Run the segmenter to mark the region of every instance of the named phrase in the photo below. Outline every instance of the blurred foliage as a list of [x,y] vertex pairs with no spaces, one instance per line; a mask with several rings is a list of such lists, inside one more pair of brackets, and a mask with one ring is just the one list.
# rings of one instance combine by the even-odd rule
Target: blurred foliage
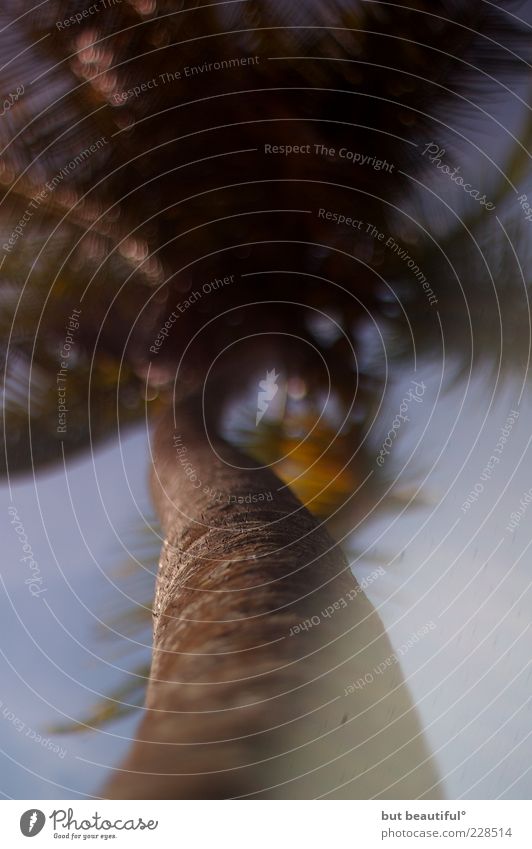
[[[60,22],[86,8],[83,0],[53,0],[36,8],[8,0],[2,8],[2,89],[7,93],[24,84],[24,93],[0,121],[0,238],[4,245],[29,208],[32,217],[2,260],[0,328],[6,382],[3,461],[12,473],[60,459],[63,451],[79,450],[145,415],[145,402],[155,400],[173,380],[177,359],[202,325],[222,312],[266,296],[276,306],[244,317],[249,334],[284,328],[321,349],[340,395],[350,396],[353,358],[344,340],[322,345],[312,332],[300,304],[334,314],[348,337],[359,348],[368,312],[378,320],[396,357],[411,357],[410,329],[378,278],[384,278],[408,311],[418,351],[435,349],[441,331],[423,295],[397,259],[366,237],[356,239],[352,230],[326,224],[316,215],[257,213],[257,189],[262,210],[330,208],[352,214],[358,208],[383,232],[400,233],[440,295],[441,317],[450,342],[463,347],[464,311],[460,292],[429,236],[407,226],[396,205],[416,204],[417,193],[406,174],[426,175],[430,170],[412,144],[434,132],[433,115],[458,122],[467,98],[489,98],[494,78],[510,79],[518,73],[525,40],[513,17],[503,14],[507,4],[436,2],[403,4],[346,2],[286,4],[265,0],[207,5],[166,0],[128,0],[65,27]],[[268,158],[259,153],[264,142],[353,147],[394,163],[394,174],[357,167],[324,156]],[[207,298],[181,320],[155,359],[148,350],[171,310],[194,288],[226,271],[237,272],[241,282]],[[226,323],[215,322],[190,351],[179,392],[188,392],[231,334]],[[66,323],[73,308],[82,309],[67,381],[68,432],[57,433],[57,370]],[[200,66],[237,56],[258,56],[258,63],[228,72],[185,75],[185,66]],[[243,283],[242,275],[257,268],[275,268],[276,240],[281,239],[283,268],[294,271],[289,287],[284,276]],[[485,290],[483,264],[475,255],[467,271],[470,297]],[[473,226],[489,242],[494,232],[485,214]],[[464,258],[461,234],[451,228],[449,248]],[[149,95],[131,94],[132,88],[156,79]],[[312,365],[302,360],[298,369],[303,379]],[[512,154],[513,171],[522,170],[523,162]],[[379,380],[370,372],[365,375],[376,392]],[[315,469],[318,478],[325,479],[340,456],[330,469]],[[83,161],[72,170],[68,167],[81,153]],[[86,153],[101,138],[105,140],[95,152]],[[300,59],[269,61],[286,55]]]

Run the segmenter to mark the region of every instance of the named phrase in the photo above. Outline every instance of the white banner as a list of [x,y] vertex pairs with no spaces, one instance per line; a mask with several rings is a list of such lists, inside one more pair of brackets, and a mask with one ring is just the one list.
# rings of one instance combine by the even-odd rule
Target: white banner
[[[289,846],[311,849],[339,846],[360,849],[375,847],[427,847],[431,846],[480,847],[494,846],[528,849],[532,846],[531,809],[528,801],[451,801],[446,803],[391,801],[262,801],[82,801],[5,801],[1,803],[2,845],[8,848],[31,845],[38,847],[58,846],[67,841],[81,845],[146,846],[220,847],[230,849],[282,849]],[[27,844],[34,836],[36,844]]]

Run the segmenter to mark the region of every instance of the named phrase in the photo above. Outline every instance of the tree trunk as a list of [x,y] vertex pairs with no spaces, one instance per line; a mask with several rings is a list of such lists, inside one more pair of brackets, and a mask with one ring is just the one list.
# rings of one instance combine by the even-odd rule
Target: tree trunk
[[393,652],[376,615],[357,585],[341,550],[326,531],[269,469],[249,470],[250,460],[218,437],[209,445],[198,405],[192,402],[177,411],[177,430],[169,413],[155,432],[152,488],[165,536],[159,568],[154,609],[154,649],[144,717],[130,755],[105,788],[109,798],[312,798],[326,793],[332,798],[417,797],[436,782],[411,703],[396,668],[363,690],[346,696],[346,688]]

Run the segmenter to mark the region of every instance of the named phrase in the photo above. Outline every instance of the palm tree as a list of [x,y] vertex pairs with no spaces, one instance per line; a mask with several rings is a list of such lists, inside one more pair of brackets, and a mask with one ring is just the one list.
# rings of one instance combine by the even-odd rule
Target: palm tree
[[[267,0],[241,0],[183,7],[175,0],[132,0],[84,14],[84,3],[56,1],[32,10],[7,2],[3,75],[5,93],[25,89],[0,124],[6,401],[4,421],[6,473],[51,462],[144,417],[147,403],[154,409],[152,492],[164,534],[154,606],[154,643],[145,714],[129,757],[105,788],[106,796],[128,798],[260,796],[437,797],[439,784],[400,673],[347,692],[378,662],[392,664],[393,652],[380,621],[355,582],[339,543],[368,506],[358,492],[375,465],[367,437],[386,377],[381,360],[368,355],[368,333],[381,337],[394,364],[411,362],[413,333],[419,351],[437,346],[442,323],[459,354],[463,346],[459,293],[440,252],[466,262],[461,237],[446,221],[438,249],[429,228],[417,225],[417,212],[433,215],[415,181],[430,171],[422,142],[445,145],[447,117],[480,96],[494,75],[515,72],[520,35],[514,19],[489,4],[313,2],[292,6]],[[490,233],[487,212],[466,207],[478,239]],[[432,300],[419,278],[431,281]],[[405,259],[414,256],[417,276]]]

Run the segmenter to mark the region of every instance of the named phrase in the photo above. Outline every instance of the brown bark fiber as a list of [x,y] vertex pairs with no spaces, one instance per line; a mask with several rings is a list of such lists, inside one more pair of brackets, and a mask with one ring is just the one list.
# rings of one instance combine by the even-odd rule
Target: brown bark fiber
[[[377,615],[357,586],[343,554],[327,532],[269,469],[249,470],[250,459],[217,437],[210,446],[198,410],[192,404],[177,411],[176,427],[170,414],[159,424],[154,438],[153,491],[165,536],[159,567],[154,612],[154,652],[145,712],[129,757],[110,781],[104,794],[112,798],[213,798],[242,796],[258,798],[310,798],[327,793],[332,798],[368,798],[381,792],[392,798],[419,795],[436,782],[411,703],[396,667],[363,692],[346,696],[343,689],[392,652]],[[290,629],[350,594],[354,599],[316,626],[290,636]],[[270,492],[273,500],[238,503],[238,498]]]

